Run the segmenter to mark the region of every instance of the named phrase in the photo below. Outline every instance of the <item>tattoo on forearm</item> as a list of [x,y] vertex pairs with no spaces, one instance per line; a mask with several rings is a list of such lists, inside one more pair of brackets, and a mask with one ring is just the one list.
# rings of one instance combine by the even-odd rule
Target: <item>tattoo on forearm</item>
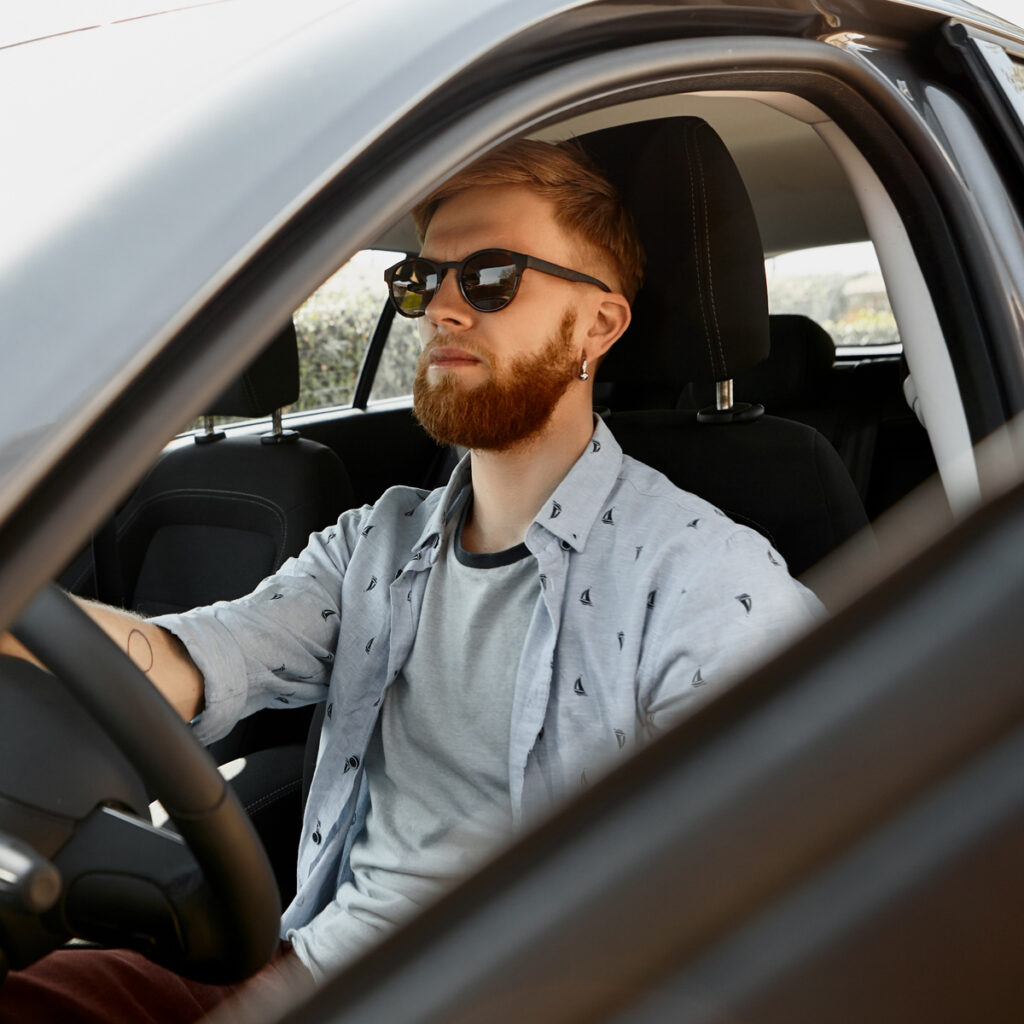
[[154,655],[149,639],[139,629],[132,629],[127,639],[127,652],[132,659],[144,673],[148,673],[153,667]]

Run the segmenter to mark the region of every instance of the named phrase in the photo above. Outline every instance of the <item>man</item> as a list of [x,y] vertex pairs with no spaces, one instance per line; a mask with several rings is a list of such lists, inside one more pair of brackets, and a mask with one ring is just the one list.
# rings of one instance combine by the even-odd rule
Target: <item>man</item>
[[414,211],[423,238],[422,257],[397,264],[386,276],[397,312],[418,318],[423,346],[414,392],[416,415],[437,441],[471,449],[446,487],[431,493],[393,487],[374,506],[348,512],[246,598],[147,622],[93,605],[89,612],[139,662],[204,742],[224,734],[239,718],[267,704],[326,701],[325,725],[299,846],[297,896],[284,915],[282,932],[314,978],[347,961],[478,863],[494,843],[588,783],[681,713],[698,694],[812,617],[815,600],[791,578],[765,540],[626,456],[592,410],[594,368],[627,327],[644,260],[632,226],[613,189],[575,148],[520,141],[495,151],[443,185]]

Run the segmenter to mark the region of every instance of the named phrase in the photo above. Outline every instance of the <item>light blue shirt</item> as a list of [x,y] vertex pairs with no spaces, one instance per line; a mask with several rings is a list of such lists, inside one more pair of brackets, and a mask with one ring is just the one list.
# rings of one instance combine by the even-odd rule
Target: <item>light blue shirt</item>
[[[591,442],[526,531],[525,543],[537,560],[540,590],[514,681],[508,766],[513,825],[518,826],[558,804],[681,715],[702,694],[785,641],[816,618],[820,606],[812,594],[790,577],[781,556],[758,534],[624,454],[604,424],[598,420]],[[375,505],[344,513],[336,525],[311,536],[307,548],[244,598],[153,620],[181,638],[206,679],[206,707],[195,727],[204,742],[225,734],[238,719],[261,708],[328,701],[317,765],[309,796],[299,848],[297,896],[284,913],[282,927],[306,965],[321,975],[345,923],[333,897],[350,876],[350,851],[365,822],[369,802],[363,761],[385,693],[413,649],[427,577],[445,534],[455,526],[457,498],[470,481],[468,457],[458,465],[447,487],[430,492],[403,487],[390,488]]]

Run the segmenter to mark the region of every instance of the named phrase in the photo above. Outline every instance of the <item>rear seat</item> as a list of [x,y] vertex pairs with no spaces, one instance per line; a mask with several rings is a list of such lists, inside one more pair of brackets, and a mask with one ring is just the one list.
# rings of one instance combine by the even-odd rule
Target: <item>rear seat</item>
[[[763,404],[768,413],[812,426],[827,438],[842,458],[872,519],[936,470],[927,435],[907,406],[902,393],[903,365],[898,357],[836,363],[833,341],[823,328],[805,315],[777,314],[770,317],[771,350],[767,360],[736,377],[735,388],[738,400],[755,399]],[[683,408],[701,408],[714,400],[709,390],[689,387],[679,402]]]

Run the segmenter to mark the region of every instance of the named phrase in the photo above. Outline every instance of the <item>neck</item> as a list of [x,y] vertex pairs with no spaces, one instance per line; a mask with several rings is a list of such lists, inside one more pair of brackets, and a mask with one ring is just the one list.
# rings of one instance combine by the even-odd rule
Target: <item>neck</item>
[[522,542],[530,524],[585,449],[593,433],[593,420],[588,408],[585,415],[576,415],[567,423],[554,416],[540,433],[512,448],[500,452],[475,450],[471,451],[473,506],[463,531],[462,542],[467,551],[482,553],[504,550]]

